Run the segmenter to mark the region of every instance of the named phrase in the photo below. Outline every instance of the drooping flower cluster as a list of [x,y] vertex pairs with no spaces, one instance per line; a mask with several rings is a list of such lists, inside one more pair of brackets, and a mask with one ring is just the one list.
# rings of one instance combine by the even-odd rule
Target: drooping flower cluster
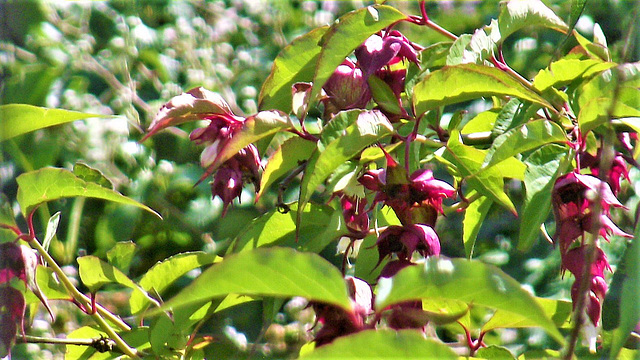
[[[556,224],[555,243],[560,247],[563,270],[568,270],[576,277],[571,292],[572,299],[575,306],[584,269],[586,246],[581,243],[577,246],[573,246],[577,239],[583,239],[585,234],[596,232],[606,240],[612,235],[631,237],[616,226],[609,217],[611,207],[623,208],[622,204],[618,201],[609,183],[604,182],[592,175],[585,175],[574,171],[558,178],[552,192],[552,201]],[[604,277],[604,269],[610,269],[605,253],[598,247],[596,251],[596,257],[591,267],[590,276],[589,299],[586,307],[587,313],[593,325],[598,326],[601,312],[601,305],[607,290],[607,286]],[[620,168],[612,168],[612,173],[626,174],[626,166],[622,172]],[[619,190],[619,177],[612,180]],[[601,199],[598,207],[595,202],[596,198]],[[599,206],[599,213],[594,213]]]
[[260,158],[256,145],[250,144],[231,157],[220,163],[221,154],[223,154],[235,135],[242,129],[247,119],[234,114],[229,106],[220,95],[199,87],[175,97],[161,108],[151,124],[148,132],[141,141],[145,140],[159,131],[170,126],[178,125],[189,121],[202,120],[209,121],[207,126],[193,130],[189,136],[190,140],[199,145],[205,145],[200,158],[201,166],[207,170],[201,181],[217,169],[211,186],[212,196],[221,198],[223,202],[223,216],[235,198],[240,198],[244,182],[252,182],[258,191],[259,180]]

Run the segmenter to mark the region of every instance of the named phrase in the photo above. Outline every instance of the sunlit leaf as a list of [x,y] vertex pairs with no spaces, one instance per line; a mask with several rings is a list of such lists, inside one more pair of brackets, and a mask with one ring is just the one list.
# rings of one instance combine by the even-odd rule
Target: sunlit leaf
[[324,150],[318,156],[316,161],[310,161],[307,166],[301,186],[300,203],[303,204],[307,202],[315,189],[339,166],[356,155],[366,147],[374,143],[381,138],[391,133],[393,129],[388,119],[380,111],[374,110],[360,113],[355,123],[345,129],[345,134],[329,143]]
[[465,251],[466,258],[472,258],[475,245],[479,231],[490,208],[493,201],[485,196],[481,196],[481,197],[470,203],[468,207],[465,210],[463,222],[463,240]]
[[[215,255],[202,252],[188,252],[172,256],[156,264],[148,270],[138,283],[141,288],[146,291],[152,291],[161,294],[168,286],[191,270],[213,263]],[[131,293],[129,303],[132,314],[136,314],[145,309],[150,303],[149,299],[142,293],[138,292]]]
[[18,188],[17,199],[22,211],[26,217],[36,208],[41,204],[50,201],[72,197],[85,197],[102,199],[122,204],[135,206],[145,210],[161,218],[159,214],[147,206],[125,196],[116,191],[101,186],[95,183],[85,181],[79,178],[71,172],[67,170],[58,168],[45,168],[22,174],[17,177]]
[[[605,97],[600,98],[595,98],[586,103],[586,105],[581,108],[578,117],[578,122],[583,133],[586,133],[607,122],[610,118],[636,117],[640,117],[640,108],[630,106],[620,101],[613,102],[611,98]],[[640,92],[634,91],[639,95],[640,95]]]
[[486,347],[482,347],[476,352],[474,356],[475,358],[497,360],[516,360],[515,356],[506,348],[501,346],[494,345],[490,345]]
[[[97,352],[95,348],[84,345],[66,345],[65,359],[90,360],[108,360],[122,358],[122,353],[116,349],[114,352]],[[150,350],[149,335],[149,327],[140,327],[127,332],[123,332],[119,334],[128,345],[140,351]],[[66,338],[73,339],[91,339],[108,338],[107,334],[99,330],[88,326],[84,326],[69,333]]]
[[353,11],[341,17],[328,31],[321,40],[322,51],[317,63],[310,99],[315,99],[328,79],[347,56],[350,54],[370,36],[396,22],[406,18],[406,16],[394,8],[386,5],[375,5]]
[[[570,301],[562,300],[557,300],[541,298],[535,298],[536,302],[544,312],[548,318],[552,320],[556,327],[560,328],[570,326],[570,321],[572,313],[572,305]],[[497,310],[489,321],[482,327],[482,331],[488,331],[500,328],[518,328],[537,327],[537,323],[518,314]]]
[[455,359],[459,357],[446,345],[432,339],[426,339],[419,331],[409,330],[394,331],[390,330],[367,330],[348,336],[340,337],[329,344],[318,348],[311,352],[300,357],[300,359],[343,359],[347,360],[366,359]]
[[427,75],[414,89],[413,101],[416,108],[416,114],[420,115],[429,110],[442,106],[489,96],[511,96],[547,107],[552,108],[549,102],[533,91],[527,88],[509,75],[496,68],[472,64],[464,64],[452,66],[446,66]]
[[549,143],[562,143],[567,141],[565,131],[557,124],[544,119],[539,119],[527,123],[519,127],[510,130],[494,140],[494,144],[499,144],[498,146],[489,150],[489,153],[483,164],[485,168],[490,167],[514,156],[534,149]]
[[405,268],[391,278],[380,278],[378,285],[378,293],[376,299],[376,308],[381,309],[393,304],[405,301],[421,299],[447,299],[463,301],[469,304],[485,306],[494,309],[514,314],[530,321],[537,326],[541,327],[555,340],[562,343],[563,339],[555,325],[532,296],[522,288],[518,282],[496,267],[475,260],[451,259],[434,257],[428,259],[422,264]]
[[91,167],[81,162],[77,162],[73,167],[73,173],[79,178],[89,183],[95,183],[103,187],[110,189],[114,189],[112,182],[99,170]]
[[498,20],[500,27],[500,34],[503,41],[510,35],[518,30],[528,26],[541,26],[550,28],[564,33],[569,28],[560,17],[559,17],[540,0],[516,1],[509,1],[504,4],[499,15]]
[[44,128],[83,119],[97,117],[107,117],[104,115],[92,114],[73,111],[60,109],[51,109],[22,104],[9,104],[5,105],[0,105],[0,142],[32,131]]
[[134,257],[136,249],[136,244],[131,241],[125,242],[119,242],[114,245],[111,249],[107,251],[107,258],[110,264],[114,266],[119,269],[125,273],[128,273],[129,268]]
[[316,63],[322,48],[319,44],[320,38],[329,30],[328,26],[324,26],[313,30],[306,34],[295,39],[281,51],[274,61],[270,74],[263,84],[259,97],[259,110],[272,110],[276,109],[287,113],[291,110],[292,98],[292,85],[297,82],[310,82],[313,78],[316,67]]
[[350,303],[345,283],[339,270],[315,253],[304,253],[288,248],[259,248],[254,250],[226,256],[223,261],[207,269],[189,285],[163,305],[162,309],[176,308],[197,302],[218,298],[233,293],[238,294],[283,297],[301,296],[310,300],[319,301],[349,309]]
[[590,59],[561,59],[550,64],[549,68],[540,70],[533,80],[534,87],[540,91],[544,91],[551,87],[559,87],[564,86],[577,79],[583,78],[587,78],[617,65],[614,63]]
[[371,94],[375,102],[384,110],[391,113],[398,115],[402,113],[402,109],[400,105],[399,99],[398,99],[389,85],[384,81],[375,75],[371,75],[368,80],[369,87],[371,91]]

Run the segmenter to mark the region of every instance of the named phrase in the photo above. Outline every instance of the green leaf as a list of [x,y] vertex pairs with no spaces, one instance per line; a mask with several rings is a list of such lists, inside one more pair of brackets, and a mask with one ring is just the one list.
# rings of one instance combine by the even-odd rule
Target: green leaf
[[110,264],[114,266],[119,269],[126,274],[129,270],[132,261],[135,254],[136,244],[131,241],[125,242],[119,242],[114,245],[107,253],[107,258]]
[[[503,134],[511,128],[514,120],[515,115],[520,107],[521,103],[518,99],[511,99],[500,109],[497,116],[495,120],[494,127],[491,129],[492,137],[497,137]],[[492,145],[495,144],[495,139],[494,142]]]
[[416,109],[416,114],[420,115],[427,111],[442,106],[470,100],[482,97],[495,96],[513,96],[523,100],[527,100],[552,109],[552,105],[539,95],[526,87],[506,73],[496,68],[472,64],[462,64],[453,66],[446,66],[429,74],[415,86],[413,99]]
[[488,168],[514,156],[534,149],[549,143],[563,143],[567,141],[565,131],[558,125],[545,119],[539,119],[527,123],[517,128],[511,129],[494,140],[494,144],[499,144],[494,149],[493,145],[483,163],[484,167]]
[[221,297],[233,293],[238,294],[283,297],[301,296],[310,300],[319,301],[339,306],[345,309],[350,309],[350,300],[348,296],[346,286],[339,270],[317,254],[299,252],[289,248],[259,248],[254,250],[226,256],[223,261],[207,269],[188,286],[163,305],[161,309],[178,308],[186,305]]
[[523,251],[528,251],[537,239],[541,224],[546,220],[551,209],[551,192],[556,180],[564,171],[569,161],[569,159],[561,160],[567,156],[568,150],[566,146],[562,146],[551,144],[542,147],[534,152],[526,158],[525,163],[527,166],[525,173],[524,181],[526,192],[526,200],[522,211],[518,244],[518,250]]
[[[592,99],[581,108],[578,117],[578,123],[583,134],[588,132],[605,123],[611,118],[634,117],[640,117],[640,108],[630,106],[620,101],[616,101],[614,105],[612,98],[602,97]],[[634,91],[636,95],[640,95],[640,92]]]
[[470,306],[464,302],[456,300],[430,299],[422,299],[422,305],[423,309],[432,323],[436,325],[445,325],[457,321],[469,313]]
[[318,156],[316,161],[310,161],[307,165],[301,186],[300,199],[300,206],[304,205],[309,199],[316,188],[339,166],[356,155],[366,147],[374,143],[383,137],[391,133],[394,130],[386,116],[377,110],[365,111],[360,113],[355,123],[351,125],[345,130],[345,134],[329,143],[324,150]]
[[367,330],[351,335],[338,338],[332,342],[300,357],[300,359],[343,359],[347,360],[368,359],[458,359],[457,355],[446,345],[432,339],[425,339],[420,332],[412,330],[402,330],[398,331],[388,330]]
[[[552,320],[556,327],[560,328],[569,326],[572,313],[572,304],[570,301],[539,298],[534,298],[547,317]],[[518,314],[497,310],[489,321],[482,326],[482,331],[486,332],[500,328],[518,328],[537,327],[537,323]]]
[[490,345],[486,347],[481,347],[476,353],[474,357],[482,359],[501,360],[516,360],[515,356],[506,348],[501,346],[494,345]]
[[369,87],[371,91],[371,94],[374,100],[382,109],[386,111],[397,115],[402,114],[403,109],[401,107],[398,99],[389,85],[384,81],[375,75],[371,75],[368,79]]
[[73,167],[73,174],[86,182],[95,183],[103,187],[110,189],[114,189],[112,182],[100,171],[89,166],[81,162],[77,162]]
[[559,87],[567,85],[575,80],[589,77],[616,66],[615,63],[591,59],[561,59],[550,64],[549,68],[540,70],[533,80],[533,86],[540,91],[544,91],[552,87]]
[[79,275],[84,285],[86,285],[91,291],[95,293],[103,286],[107,284],[116,283],[124,286],[133,289],[133,293],[137,293],[151,301],[155,301],[139,286],[118,269],[94,256],[85,256],[77,258]]
[[455,41],[447,58],[447,65],[453,65],[473,63],[476,64],[483,64],[485,60],[490,59],[496,51],[497,44],[500,40],[500,34],[497,21],[492,19],[490,25],[485,26],[474,31],[473,35],[463,34]]
[[564,339],[553,323],[531,295],[523,289],[519,283],[496,267],[475,260],[449,259],[442,257],[430,257],[422,265],[407,267],[391,278],[380,278],[378,285],[378,293],[376,299],[376,309],[382,309],[390,305],[405,301],[421,299],[437,299],[458,300],[470,304],[479,305],[513,314],[524,318],[541,327],[555,340],[562,343]]
[[[99,353],[92,347],[84,345],[66,345],[65,359],[84,360],[101,360],[120,359],[124,356],[119,351]],[[149,328],[145,327],[140,327],[130,331],[118,333],[128,345],[139,351],[145,351],[150,349],[149,336]],[[108,338],[107,334],[97,329],[88,326],[84,326],[69,333],[67,338],[72,339],[91,339]]]
[[38,265],[36,271],[36,282],[42,293],[47,299],[52,300],[67,300],[71,298],[65,287],[58,281],[56,276],[54,276],[53,270],[48,267],[42,265]]
[[[191,270],[206,265],[213,264],[216,255],[200,252],[188,252],[172,256],[156,264],[148,270],[139,282],[139,286],[147,292],[152,291],[156,293],[161,294],[168,286]],[[150,303],[149,299],[141,293],[135,292],[130,295],[129,303],[132,314],[136,314],[144,310]]]
[[350,54],[370,36],[394,23],[408,17],[394,8],[386,5],[375,5],[353,11],[339,18],[338,20],[323,37],[321,42],[322,50],[316,66],[316,72],[313,81],[313,85],[309,99],[315,99],[328,79],[347,56]]
[[210,166],[207,172],[210,173],[216,170],[219,166],[232,157],[249,144],[254,143],[261,139],[274,134],[282,130],[293,128],[291,121],[285,113],[277,110],[271,111],[262,111],[246,119],[242,129],[232,137],[220,151],[216,158]]
[[51,216],[48,222],[46,227],[45,236],[42,242],[42,245],[45,250],[48,250],[52,240],[56,235],[60,219],[61,212],[57,212]]
[[481,196],[481,197],[470,203],[468,207],[466,208],[463,221],[463,240],[466,257],[470,259],[472,258],[476,240],[477,240],[477,236],[485,218],[488,213],[493,201],[485,196]]
[[480,113],[466,123],[460,132],[463,134],[468,134],[482,132],[489,132],[493,129],[496,122],[497,117],[499,113],[499,109],[492,109]]
[[85,181],[79,178],[71,172],[67,170],[58,168],[45,168],[21,174],[17,179],[18,187],[17,199],[20,206],[25,217],[32,213],[37,207],[43,203],[64,198],[75,197],[85,197],[102,199],[122,204],[135,206],[151,213],[162,219],[160,215],[152,209],[134,200],[124,196],[117,191],[105,188],[97,184]]
[[553,29],[565,33],[568,29],[568,27],[561,18],[560,18],[540,0],[530,0],[528,1],[508,1],[502,8],[498,20],[500,29],[501,39],[503,40],[513,33],[527,26],[541,26]]
[[302,251],[319,252],[329,243],[348,231],[344,225],[341,212],[326,205],[306,204],[304,209],[301,213],[301,222],[300,233],[306,235],[296,241],[296,220],[298,216],[298,203],[290,205],[290,212],[282,213],[275,209],[268,212],[253,221],[234,241],[228,249],[232,252],[242,252],[261,247],[284,246],[296,248]]
[[454,164],[462,177],[467,181],[470,186],[481,194],[502,205],[515,214],[516,212],[515,207],[504,191],[504,177],[522,178],[526,166],[514,157],[497,166],[486,169],[481,169],[482,162],[486,155],[486,151],[479,150],[461,143],[459,139],[459,135],[458,131],[453,131],[451,135],[446,148],[444,159]]
[[340,111],[323,126],[319,144],[318,145],[318,149],[323,152],[327,146],[333,141],[345,135],[345,129],[355,123],[359,116],[362,110],[358,109],[351,109],[353,110]]
[[92,114],[60,109],[51,109],[22,104],[9,104],[5,105],[0,105],[0,134],[0,142],[32,131],[44,128],[83,119],[95,117],[108,117],[104,115]]
[[[0,224],[12,227],[16,229],[18,228],[10,201],[4,193],[0,192]],[[6,242],[14,241],[18,235],[14,231],[6,228],[0,227],[0,244]]]
[[634,241],[630,242],[629,248],[626,252],[624,262],[624,271],[626,278],[622,286],[620,304],[620,322],[618,328],[613,331],[613,336],[612,343],[609,355],[610,358],[616,358],[627,339],[630,333],[637,325],[640,320],[640,303],[638,300],[638,294],[640,294],[640,242],[637,240],[640,239],[640,226],[636,226],[634,233]]
[[316,147],[316,143],[298,137],[294,137],[285,141],[271,156],[268,161],[262,174],[260,188],[257,198],[259,197],[277,180],[298,166],[304,161],[308,159],[313,151]]
[[322,49],[318,43],[330,27],[324,26],[311,31],[295,39],[281,51],[274,61],[270,74],[263,84],[259,97],[259,110],[269,110],[276,109],[287,113],[291,111],[292,97],[291,89],[293,84],[299,82],[310,82],[313,78],[315,71],[317,60]]

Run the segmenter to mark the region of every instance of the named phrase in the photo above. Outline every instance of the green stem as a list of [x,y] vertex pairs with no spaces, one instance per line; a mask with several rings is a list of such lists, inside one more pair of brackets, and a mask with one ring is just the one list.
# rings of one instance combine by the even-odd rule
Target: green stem
[[[86,309],[91,309],[91,303],[72,283],[60,267],[41,245],[35,237],[34,237],[30,243],[48,263],[72,297]],[[139,357],[136,349],[130,347],[114,330],[105,320],[100,313],[97,311],[90,314],[93,319],[100,327],[116,344],[121,351],[126,355],[133,358],[137,358]]]
[[64,254],[64,263],[67,264],[71,263],[73,259],[76,252],[79,235],[80,223],[81,218],[86,199],[85,197],[77,197],[74,201],[71,211],[71,216],[69,222]]

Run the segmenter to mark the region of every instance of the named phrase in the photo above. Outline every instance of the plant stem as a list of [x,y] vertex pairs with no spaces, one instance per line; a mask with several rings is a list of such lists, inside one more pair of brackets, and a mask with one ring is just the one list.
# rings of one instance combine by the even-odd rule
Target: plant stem
[[53,344],[70,345],[87,346],[91,346],[95,341],[95,339],[80,339],[58,338],[39,337],[27,335],[22,336],[18,335],[17,339],[25,343],[38,343]]
[[[30,243],[47,262],[62,283],[73,298],[87,309],[91,308],[91,302],[81,293],[77,289],[72,283],[60,267],[50,255],[46,251],[35,237],[32,237]],[[96,311],[90,314],[93,319],[100,327],[116,344],[121,351],[126,355],[133,358],[137,358],[139,357],[136,349],[130,347],[113,329],[104,319],[100,313]]]
[[71,263],[72,259],[73,259],[76,252],[79,235],[80,223],[81,218],[84,206],[86,199],[85,197],[79,197],[74,200],[71,211],[71,216],[69,222],[64,254],[64,263],[67,264]]

